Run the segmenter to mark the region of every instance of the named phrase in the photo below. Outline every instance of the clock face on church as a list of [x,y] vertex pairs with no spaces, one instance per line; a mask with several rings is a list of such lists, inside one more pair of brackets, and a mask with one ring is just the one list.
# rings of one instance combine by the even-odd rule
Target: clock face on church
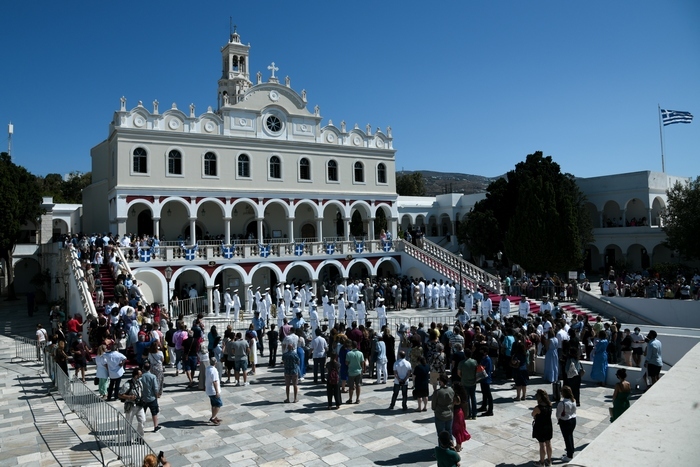
[[268,130],[273,133],[276,133],[280,131],[282,127],[282,123],[279,118],[273,115],[271,115],[267,117],[266,121],[266,125]]

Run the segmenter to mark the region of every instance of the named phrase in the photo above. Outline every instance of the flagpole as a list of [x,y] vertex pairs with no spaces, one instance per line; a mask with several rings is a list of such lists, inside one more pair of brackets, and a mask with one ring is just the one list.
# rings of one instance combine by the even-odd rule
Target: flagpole
[[664,151],[663,136],[663,130],[661,113],[659,104],[657,104],[658,109],[659,123],[660,133],[661,155],[662,168],[662,172],[665,173]]

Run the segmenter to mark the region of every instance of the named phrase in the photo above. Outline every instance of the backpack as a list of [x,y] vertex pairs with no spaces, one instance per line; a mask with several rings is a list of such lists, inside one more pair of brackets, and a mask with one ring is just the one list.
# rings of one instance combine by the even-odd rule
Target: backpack
[[328,384],[335,385],[339,384],[339,375],[336,366],[334,365],[330,370],[328,374],[327,380]]

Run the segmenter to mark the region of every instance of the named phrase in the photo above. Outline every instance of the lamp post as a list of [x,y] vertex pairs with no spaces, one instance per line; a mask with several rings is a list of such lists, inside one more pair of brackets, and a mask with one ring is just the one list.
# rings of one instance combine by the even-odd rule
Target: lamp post
[[458,306],[461,306],[462,298],[463,294],[462,287],[462,269],[463,257],[462,253],[458,253],[459,261],[459,295]]
[[167,283],[167,291],[168,309],[168,313],[172,313],[171,306],[171,300],[170,283],[172,276],[173,271],[169,264],[164,270],[165,276]]

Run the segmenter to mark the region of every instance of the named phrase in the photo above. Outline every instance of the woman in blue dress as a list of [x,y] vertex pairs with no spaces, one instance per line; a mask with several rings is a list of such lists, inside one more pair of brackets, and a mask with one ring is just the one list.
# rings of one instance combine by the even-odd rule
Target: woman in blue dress
[[556,382],[558,379],[559,366],[558,355],[558,346],[559,342],[553,329],[550,328],[547,334],[547,338],[544,342],[546,351],[545,357],[544,378],[547,382],[552,383]]
[[591,376],[592,380],[599,382],[599,386],[604,386],[607,378],[608,362],[608,355],[607,353],[608,341],[606,332],[603,330],[598,333],[598,340],[595,344],[595,353],[592,367]]

